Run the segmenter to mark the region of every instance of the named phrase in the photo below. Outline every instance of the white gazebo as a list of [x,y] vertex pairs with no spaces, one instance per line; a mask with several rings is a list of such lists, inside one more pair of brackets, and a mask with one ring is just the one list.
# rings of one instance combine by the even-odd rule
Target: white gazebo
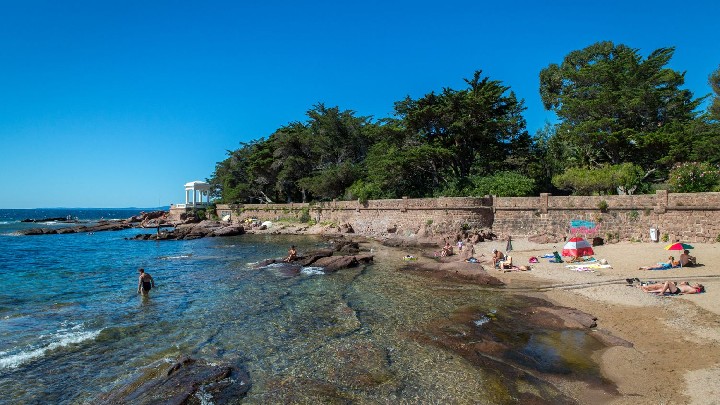
[[[208,183],[200,181],[193,181],[185,184],[185,205],[177,204],[178,209],[179,208],[201,206],[209,205],[210,193],[210,186]],[[203,202],[203,196],[205,199]]]

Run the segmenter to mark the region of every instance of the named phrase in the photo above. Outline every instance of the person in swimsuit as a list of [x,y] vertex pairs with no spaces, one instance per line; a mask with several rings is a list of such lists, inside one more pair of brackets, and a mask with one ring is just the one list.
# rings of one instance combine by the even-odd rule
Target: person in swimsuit
[[657,283],[639,287],[645,292],[661,295],[668,293],[672,295],[701,293],[705,291],[704,286],[698,283],[691,285],[688,281],[677,283],[671,281],[667,281],[663,283]]
[[139,271],[138,294],[142,293],[143,295],[147,295],[151,289],[155,287],[154,280],[150,274],[146,273],[143,268],[140,268]]
[[297,251],[295,246],[293,245],[292,245],[288,252],[288,256],[284,259],[284,262],[290,262],[296,259],[297,257]]

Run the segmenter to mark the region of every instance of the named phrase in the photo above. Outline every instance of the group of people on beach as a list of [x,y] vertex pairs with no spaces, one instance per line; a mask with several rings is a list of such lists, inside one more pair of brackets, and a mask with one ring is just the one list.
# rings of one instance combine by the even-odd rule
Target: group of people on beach
[[649,266],[643,266],[638,269],[642,270],[663,270],[671,268],[680,267],[688,267],[696,265],[696,258],[689,255],[689,250],[684,250],[682,254],[680,255],[679,260],[675,260],[675,256],[669,256],[668,261]]

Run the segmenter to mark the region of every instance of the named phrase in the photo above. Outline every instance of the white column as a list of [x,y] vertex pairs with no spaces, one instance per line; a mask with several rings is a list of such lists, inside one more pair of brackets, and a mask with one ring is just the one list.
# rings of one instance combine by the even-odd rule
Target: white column
[[185,193],[185,204],[187,205],[189,201],[189,196],[188,192],[189,192],[186,188]]

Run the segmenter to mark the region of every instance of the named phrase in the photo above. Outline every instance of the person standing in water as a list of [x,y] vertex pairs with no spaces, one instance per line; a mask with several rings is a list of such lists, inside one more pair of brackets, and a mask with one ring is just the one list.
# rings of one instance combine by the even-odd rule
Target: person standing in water
[[155,287],[154,280],[150,274],[146,273],[142,267],[139,270],[140,276],[139,274],[138,289],[138,294],[141,293],[144,295],[147,295],[151,289]]

